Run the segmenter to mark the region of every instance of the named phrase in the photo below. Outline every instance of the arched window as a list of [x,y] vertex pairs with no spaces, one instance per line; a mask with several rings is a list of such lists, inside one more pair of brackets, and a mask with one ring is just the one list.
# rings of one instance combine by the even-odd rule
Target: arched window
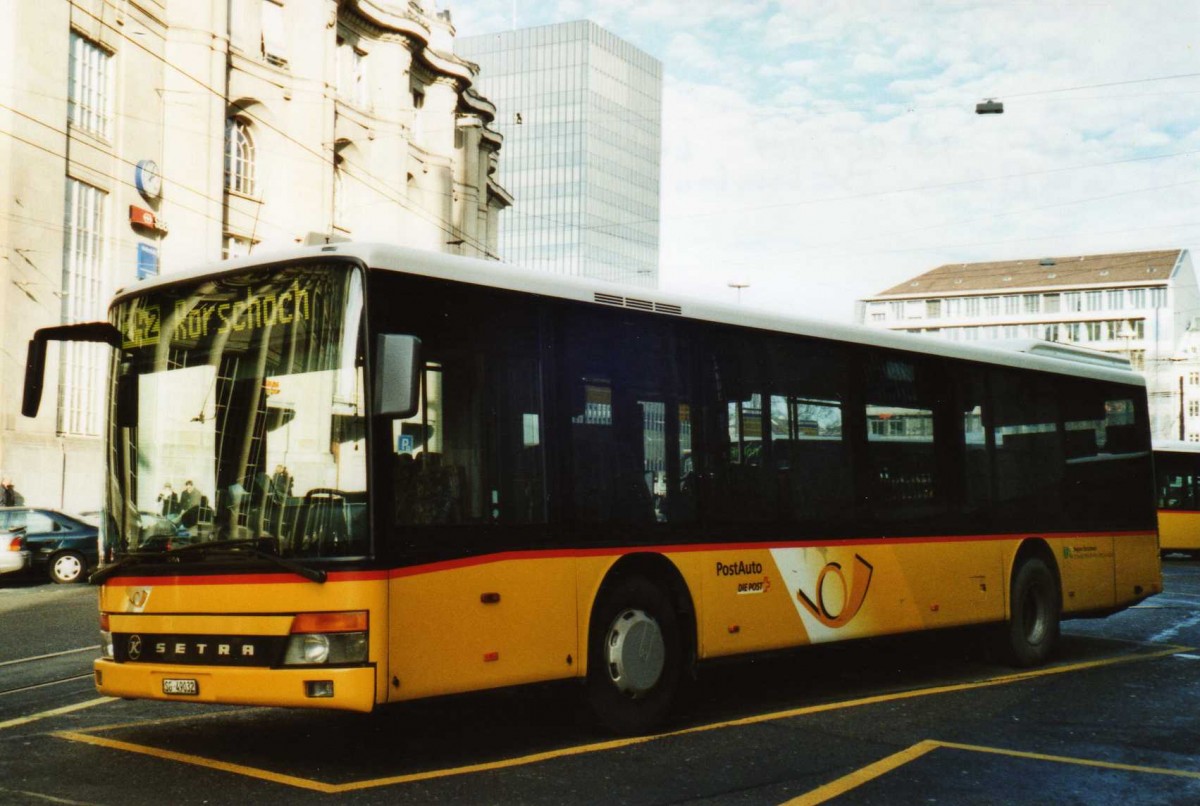
[[242,118],[231,118],[227,120],[226,132],[225,167],[225,185],[228,190],[247,195],[255,195],[255,146],[251,136],[249,123]]

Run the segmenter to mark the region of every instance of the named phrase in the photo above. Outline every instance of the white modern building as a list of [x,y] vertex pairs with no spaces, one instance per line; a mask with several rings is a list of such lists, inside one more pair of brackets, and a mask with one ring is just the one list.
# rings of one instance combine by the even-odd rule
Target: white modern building
[[986,341],[1033,338],[1082,346],[1127,357],[1133,368],[1146,374],[1151,402],[1152,427],[1156,438],[1200,441],[1200,295],[1190,254],[1185,249],[1045,258],[940,266],[857,303],[857,318],[865,325],[962,341]]
[[496,180],[502,137],[492,126],[496,108],[476,91],[476,67],[454,55],[451,17],[428,0],[121,0],[6,0],[0,43],[0,379],[0,474],[11,475],[28,502],[77,510],[97,507],[100,500],[105,347],[82,345],[52,346],[42,413],[35,421],[19,416],[26,342],[37,327],[103,318],[112,291],[150,275],[300,242],[336,239],[383,240],[435,251],[497,257],[498,217],[512,199]]
[[513,206],[501,222],[500,251],[506,261],[554,273],[656,287],[658,278],[662,93],[662,65],[658,60],[587,20],[457,39],[457,53],[480,65],[480,88],[497,105],[496,129],[505,137],[505,157],[497,176],[514,196]]

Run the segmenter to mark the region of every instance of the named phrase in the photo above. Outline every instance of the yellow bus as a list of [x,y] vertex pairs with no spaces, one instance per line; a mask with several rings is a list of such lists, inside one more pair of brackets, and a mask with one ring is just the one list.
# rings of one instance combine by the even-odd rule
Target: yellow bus
[[[684,677],[708,659],[887,634],[989,623],[1015,665],[1041,664],[1053,651],[1061,618],[1109,614],[1161,591],[1145,382],[1120,363],[1086,351],[1038,343],[1000,350],[784,317],[515,269],[506,265],[385,246],[338,244],[151,279],[117,293],[108,322],[44,329],[30,342],[25,412],[36,413],[48,340],[92,340],[112,344],[104,540],[110,562],[97,572],[104,652],[93,668],[99,692],[117,697],[370,711],[388,702],[561,679],[578,679],[601,723],[619,732],[648,731],[661,724]],[[189,533],[189,545],[138,545],[139,511],[156,508],[167,483],[179,494],[173,516]]]
[[1194,557],[1200,554],[1200,443],[1177,441],[1162,441],[1154,444],[1154,456],[1158,493],[1158,519],[1161,551],[1184,553]]

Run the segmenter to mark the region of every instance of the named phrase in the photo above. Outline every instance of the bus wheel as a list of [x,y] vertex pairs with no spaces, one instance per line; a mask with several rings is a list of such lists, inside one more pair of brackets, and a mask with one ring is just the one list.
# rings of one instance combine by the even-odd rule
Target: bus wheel
[[667,715],[679,685],[683,654],[677,616],[668,595],[656,584],[642,577],[630,576],[601,593],[591,620],[587,685],[589,703],[599,722],[613,732],[625,735],[646,733],[660,725]]
[[1028,667],[1042,664],[1050,657],[1059,636],[1060,607],[1058,585],[1054,574],[1042,559],[1030,557],[1020,565],[1013,577],[1011,596],[1011,614],[1005,630],[1005,653],[1012,664],[1021,667]]

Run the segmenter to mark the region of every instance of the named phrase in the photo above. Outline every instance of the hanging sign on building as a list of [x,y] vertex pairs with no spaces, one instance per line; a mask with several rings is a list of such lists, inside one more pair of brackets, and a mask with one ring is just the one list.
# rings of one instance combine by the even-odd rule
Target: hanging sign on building
[[152,230],[157,230],[157,220],[155,214],[151,211],[135,205],[130,205],[129,212],[129,218],[131,225],[142,227]]
[[158,250],[157,247],[144,243],[137,243],[137,280],[145,279],[159,274]]

